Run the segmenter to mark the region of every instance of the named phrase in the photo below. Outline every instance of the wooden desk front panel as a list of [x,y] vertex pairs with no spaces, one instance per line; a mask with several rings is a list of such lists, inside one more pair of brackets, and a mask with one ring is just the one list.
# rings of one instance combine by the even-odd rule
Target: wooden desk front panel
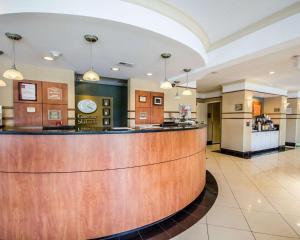
[[0,148],[4,151],[0,151],[0,171],[13,172],[66,172],[79,171],[102,170],[133,167],[137,166],[164,162],[192,155],[205,149],[206,144],[203,139],[207,139],[205,129],[196,129],[194,130],[146,133],[124,134],[105,134],[83,135],[0,135]]
[[[93,144],[91,149],[86,139],[94,135],[29,136],[9,135],[0,135],[1,156],[0,189],[0,239],[86,239],[104,236],[136,228],[162,219],[182,209],[196,198],[203,190],[205,183],[205,128],[201,129],[172,132],[144,133],[146,139],[151,138],[150,142],[141,140],[144,145],[141,149],[129,148],[135,161],[129,161],[129,157],[126,152],[117,152],[122,148],[112,149],[118,142],[111,142],[111,147],[101,153]],[[117,140],[109,137],[117,136],[130,146],[130,136],[139,139],[139,134],[118,134],[114,135],[103,135],[102,141],[98,142],[98,146],[106,145],[104,138],[108,137],[108,141]],[[80,151],[76,151],[72,156],[72,162],[69,162],[69,148],[78,147],[80,137],[83,154],[93,149],[93,153],[86,155],[77,155]],[[172,134],[186,135],[189,144],[185,145],[183,140],[170,141]],[[113,161],[113,164],[97,165],[92,161],[88,161],[89,157],[97,153],[98,162],[106,162]],[[12,146],[4,140],[6,136],[16,137],[17,147]],[[12,153],[12,147],[19,154],[6,155],[10,161],[4,161],[3,154],[6,150]],[[79,172],[52,172],[68,168],[84,170]],[[19,171],[23,169],[23,173],[3,173],[4,169],[14,169]],[[43,166],[51,172],[35,174]],[[115,166],[110,170],[99,170],[101,166],[105,168],[109,166]],[[21,140],[17,138],[21,136],[25,147],[21,147]],[[26,149],[32,154],[23,153]],[[43,162],[41,155],[48,160]],[[47,152],[39,147],[48,148]],[[29,156],[34,158],[34,162],[30,160]],[[34,173],[26,173],[29,169]],[[159,144],[165,144],[163,149]],[[35,146],[39,141],[41,145]],[[126,165],[131,167],[121,168]],[[55,149],[61,144],[61,148]],[[63,153],[64,148],[67,154]]]

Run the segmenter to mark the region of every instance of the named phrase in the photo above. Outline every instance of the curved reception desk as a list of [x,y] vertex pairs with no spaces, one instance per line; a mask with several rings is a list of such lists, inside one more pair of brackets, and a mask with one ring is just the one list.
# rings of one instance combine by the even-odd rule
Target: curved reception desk
[[166,128],[151,130],[105,131],[90,131],[82,132],[70,131],[14,130],[0,130],[0,239],[89,239],[102,237],[138,228],[165,218],[182,209],[194,200],[202,191],[205,185],[205,156],[206,134],[205,126],[184,128]]

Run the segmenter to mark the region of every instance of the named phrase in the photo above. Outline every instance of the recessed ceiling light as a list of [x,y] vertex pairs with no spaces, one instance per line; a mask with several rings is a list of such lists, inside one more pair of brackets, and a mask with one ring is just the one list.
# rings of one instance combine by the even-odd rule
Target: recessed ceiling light
[[117,67],[112,67],[111,70],[114,71],[119,71],[121,69]]
[[274,71],[270,71],[269,74],[272,75],[276,73]]
[[145,75],[149,76],[152,76],[153,74],[150,72]]
[[44,56],[43,59],[49,61],[53,61],[55,59],[51,56]]

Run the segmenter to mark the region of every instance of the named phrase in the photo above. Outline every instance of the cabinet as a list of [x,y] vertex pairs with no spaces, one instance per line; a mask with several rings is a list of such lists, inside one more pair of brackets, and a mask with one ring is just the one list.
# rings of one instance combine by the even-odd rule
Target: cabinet
[[251,141],[251,151],[258,151],[270,149],[279,147],[279,131],[263,131],[259,132],[252,132]]
[[159,92],[155,92],[136,90],[135,93],[135,123],[138,124],[159,124],[163,123],[164,119],[164,93]]

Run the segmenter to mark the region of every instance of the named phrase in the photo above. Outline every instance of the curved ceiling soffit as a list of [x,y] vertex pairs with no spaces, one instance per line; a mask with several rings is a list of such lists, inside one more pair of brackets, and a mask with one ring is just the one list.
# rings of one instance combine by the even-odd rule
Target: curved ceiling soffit
[[150,0],[152,1],[146,0],[121,0],[123,1],[136,4],[152,10],[157,12],[174,20],[184,26],[190,30],[200,39],[204,46],[207,51],[210,47],[210,42],[207,34],[199,23],[179,9],[176,8],[166,2],[167,1],[161,0]]
[[[49,13],[64,14],[91,17],[108,20],[122,23],[130,25],[151,31],[167,37],[187,46],[199,54],[205,65],[207,61],[207,54],[205,46],[205,40],[202,41],[193,31],[170,17],[136,3],[125,0],[110,0],[99,6],[100,1],[96,0],[77,1],[69,0],[52,0],[50,4],[45,4],[45,1],[33,0],[24,1],[22,0],[0,0],[0,15],[4,14],[23,13]],[[97,6],[101,7],[101,12]]]

